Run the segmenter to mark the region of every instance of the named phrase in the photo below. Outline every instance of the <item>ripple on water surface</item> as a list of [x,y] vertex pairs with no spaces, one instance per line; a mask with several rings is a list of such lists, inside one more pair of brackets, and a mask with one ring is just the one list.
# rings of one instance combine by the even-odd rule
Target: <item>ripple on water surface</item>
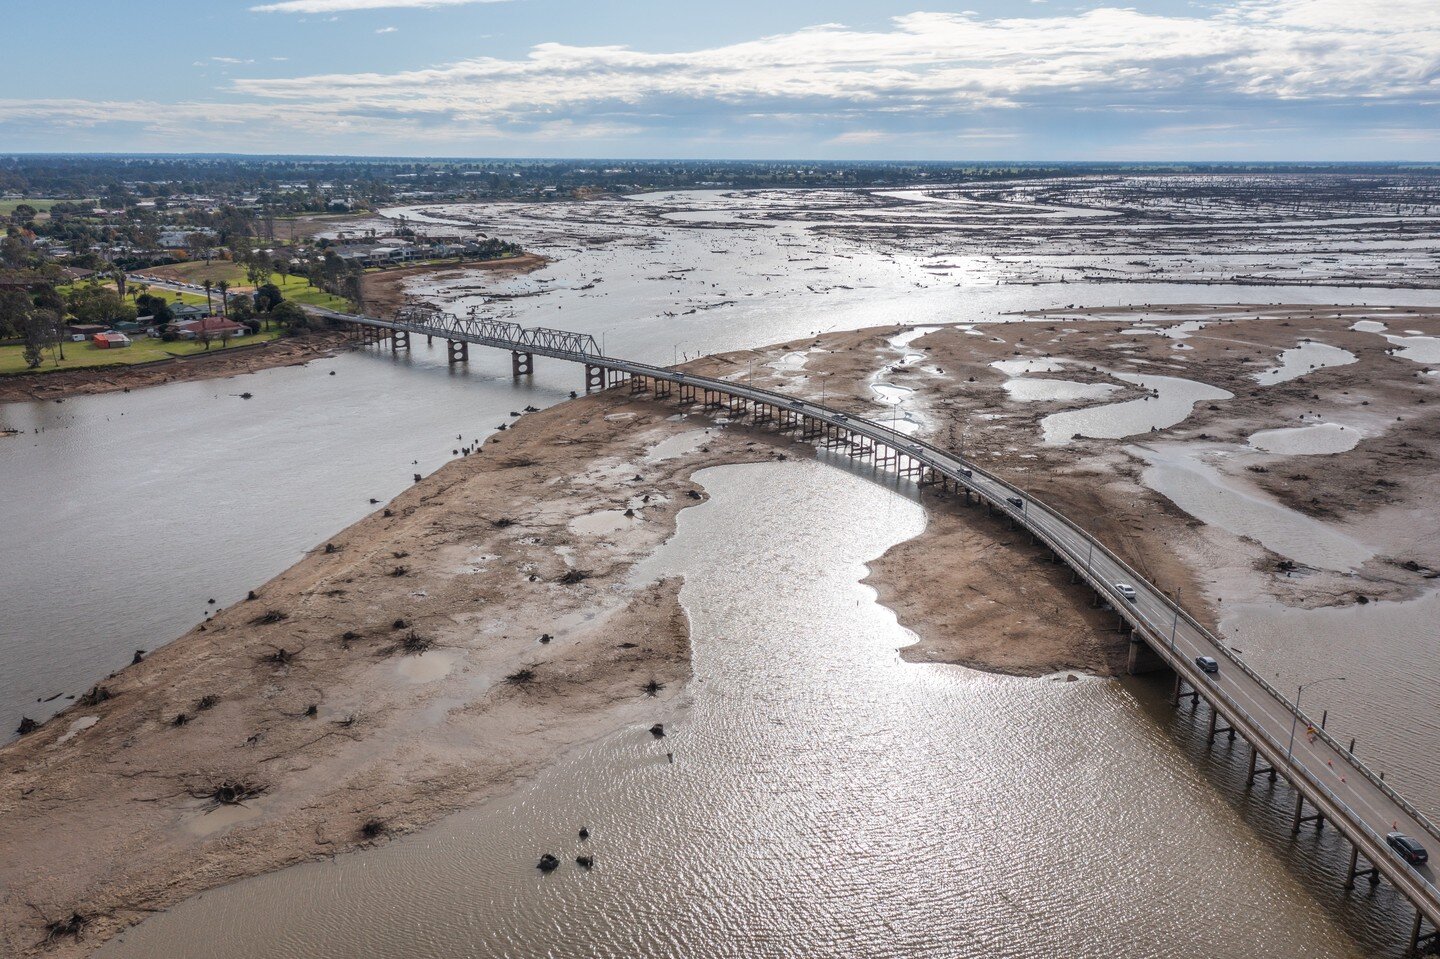
[[[426,957],[989,957],[1353,957],[1362,953],[1121,684],[1016,679],[903,662],[896,651],[912,638],[860,583],[866,560],[922,530],[924,513],[907,497],[812,461],[703,470],[710,501],[682,512],[678,532],[643,575],[681,573],[693,634],[692,706],[665,719],[670,736],[655,741],[642,724],[597,741],[515,793],[384,847],[290,870],[206,894],[149,921],[101,951],[101,956]],[[546,877],[533,867],[542,851],[559,855],[563,867]],[[580,871],[571,860],[582,851],[594,856],[594,871]]]

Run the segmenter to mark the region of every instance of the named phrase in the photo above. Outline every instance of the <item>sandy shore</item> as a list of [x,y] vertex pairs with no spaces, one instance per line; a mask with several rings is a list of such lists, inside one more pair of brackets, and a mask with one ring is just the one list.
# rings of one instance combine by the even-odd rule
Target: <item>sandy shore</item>
[[[84,943],[59,942],[59,954],[78,954],[149,913],[211,886],[379,840],[496,793],[586,740],[631,723],[640,735],[669,712],[688,675],[688,634],[674,582],[627,587],[627,571],[668,536],[696,469],[718,462],[771,458],[774,450],[717,434],[704,452],[647,463],[645,452],[666,437],[706,427],[667,419],[675,410],[606,395],[531,415],[336,537],[244,601],[101,684],[100,691],[0,752],[0,925],[7,954],[26,954],[45,936],[38,916],[90,916]],[[212,797],[229,783],[255,790],[240,806]]]
[[284,338],[253,346],[241,346],[144,364],[107,366],[0,377],[0,403],[36,400],[47,400],[137,389],[169,383],[228,377],[277,367],[297,365],[334,354],[349,345],[343,333],[326,331],[295,337]]

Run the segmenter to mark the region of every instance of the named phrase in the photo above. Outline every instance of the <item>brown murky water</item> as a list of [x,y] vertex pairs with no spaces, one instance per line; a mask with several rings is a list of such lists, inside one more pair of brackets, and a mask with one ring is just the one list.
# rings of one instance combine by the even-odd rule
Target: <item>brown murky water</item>
[[[713,499],[681,514],[678,532],[645,572],[680,571],[695,639],[690,704],[664,719],[671,735],[656,741],[643,727],[620,731],[579,750],[517,792],[380,848],[286,871],[205,894],[143,924],[97,953],[104,957],[380,957],[683,956],[1352,957],[1398,953],[1406,916],[1387,887],[1345,895],[1339,887],[1345,849],[1333,832],[1290,838],[1284,786],[1243,791],[1243,746],[1204,747],[1204,715],[1168,707],[1157,689],[1144,683],[1008,679],[953,667],[906,664],[896,652],[913,639],[861,584],[865,561],[924,528],[923,510],[902,493],[818,462],[708,469],[700,477]],[[544,876],[533,865],[547,851],[563,859],[560,870]],[[595,856],[591,872],[572,862],[582,852]]]

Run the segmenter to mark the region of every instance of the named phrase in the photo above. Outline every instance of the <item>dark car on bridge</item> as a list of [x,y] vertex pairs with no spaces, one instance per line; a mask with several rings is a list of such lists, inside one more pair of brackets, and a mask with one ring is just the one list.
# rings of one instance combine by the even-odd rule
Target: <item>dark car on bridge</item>
[[1428,854],[1424,847],[1415,840],[1400,832],[1389,832],[1386,837],[1386,841],[1404,860],[1413,865],[1422,865],[1428,862]]
[[1196,666],[1208,674],[1214,674],[1219,672],[1219,664],[1217,660],[1212,657],[1206,656],[1200,656],[1195,659]]

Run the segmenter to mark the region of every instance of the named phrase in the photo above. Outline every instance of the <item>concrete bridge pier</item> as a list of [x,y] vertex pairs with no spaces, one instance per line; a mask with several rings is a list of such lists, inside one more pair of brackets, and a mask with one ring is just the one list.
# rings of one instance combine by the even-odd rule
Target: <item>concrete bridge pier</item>
[[529,376],[533,374],[533,354],[529,352],[512,351],[512,378],[517,379],[523,376]]
[[1409,950],[1409,954],[1418,955],[1422,947],[1426,947],[1440,940],[1440,930],[1434,930],[1427,934],[1422,935],[1424,916],[1417,907],[1417,909],[1411,932]]
[[408,330],[398,329],[391,334],[391,346],[392,352],[398,352],[403,349],[408,352],[410,349],[410,334]]
[[1312,821],[1316,823],[1317,832],[1323,830],[1325,820],[1323,813],[1317,813],[1310,815],[1302,815],[1305,801],[1304,794],[1297,791],[1295,811],[1292,822],[1292,835],[1299,833],[1302,824]]
[[456,363],[464,362],[468,363],[469,351],[469,342],[463,341],[447,340],[447,349],[448,363],[452,365]]
[[1207,744],[1213,745],[1216,735],[1222,733],[1228,734],[1229,741],[1233,742],[1236,736],[1235,730],[1228,726],[1219,726],[1218,723],[1219,712],[1212,707],[1210,713]]
[[1344,885],[1344,889],[1354,889],[1357,877],[1366,876],[1369,882],[1372,886],[1379,884],[1380,878],[1378,868],[1372,865],[1365,869],[1358,869],[1359,849],[1353,844],[1347,872],[1347,879]]
[[598,389],[604,389],[606,385],[605,378],[606,369],[603,367],[585,363],[585,390],[587,394]]
[[1165,664],[1144,639],[1137,635],[1132,634],[1129,641],[1127,664],[1127,674],[1132,675],[1142,675],[1154,673],[1166,668]]
[[1247,777],[1247,785],[1251,784],[1257,775],[1263,775],[1267,774],[1271,783],[1275,783],[1277,776],[1277,771],[1269,766],[1258,767],[1259,750],[1252,744],[1250,749],[1249,766]]

